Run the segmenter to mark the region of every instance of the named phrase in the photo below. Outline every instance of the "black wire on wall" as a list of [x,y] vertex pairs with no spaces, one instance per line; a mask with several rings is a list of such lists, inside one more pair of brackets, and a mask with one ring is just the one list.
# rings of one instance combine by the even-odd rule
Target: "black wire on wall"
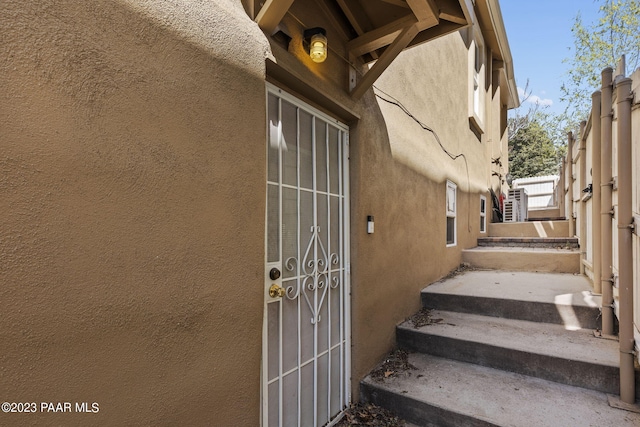
[[[433,135],[441,150],[454,161],[460,157],[464,160],[467,177],[467,183],[469,203],[468,212],[468,231],[471,232],[471,199],[470,176],[467,158],[464,153],[454,154],[447,150],[445,146],[442,143],[437,133],[430,127],[421,121],[412,113],[396,98],[390,95],[374,85],[373,84],[374,91],[381,92],[379,93],[374,93],[377,98],[385,102],[393,105],[397,107],[413,120],[424,130],[432,134]],[[384,95],[385,96],[381,96],[380,93]]]

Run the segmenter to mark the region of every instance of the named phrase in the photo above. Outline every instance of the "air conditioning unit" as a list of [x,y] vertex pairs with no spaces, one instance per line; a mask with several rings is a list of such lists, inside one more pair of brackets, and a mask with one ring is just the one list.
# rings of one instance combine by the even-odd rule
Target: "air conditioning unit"
[[518,200],[514,199],[508,199],[504,201],[504,211],[503,222],[515,222],[520,221],[519,214],[520,213]]
[[508,189],[508,195],[507,200],[518,200],[518,217],[517,221],[526,221],[528,217],[528,196],[527,192],[525,188],[517,188],[513,189]]

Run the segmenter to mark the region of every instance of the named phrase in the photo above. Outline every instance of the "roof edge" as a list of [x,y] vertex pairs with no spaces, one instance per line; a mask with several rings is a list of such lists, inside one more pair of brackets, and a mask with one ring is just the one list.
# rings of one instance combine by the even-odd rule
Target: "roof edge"
[[507,80],[510,101],[508,104],[508,109],[518,108],[520,104],[513,65],[513,61],[502,14],[500,9],[499,0],[485,0],[490,16],[492,26],[494,30],[500,52],[503,59]]

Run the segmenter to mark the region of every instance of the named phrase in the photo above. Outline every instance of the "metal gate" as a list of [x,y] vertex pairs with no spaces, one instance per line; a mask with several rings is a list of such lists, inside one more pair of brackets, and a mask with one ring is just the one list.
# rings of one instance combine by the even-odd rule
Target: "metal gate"
[[321,426],[327,424],[344,410],[350,401],[350,351],[348,145],[348,128],[272,85],[267,85],[268,134],[267,139],[267,189],[265,295],[262,370],[262,412],[263,426]]

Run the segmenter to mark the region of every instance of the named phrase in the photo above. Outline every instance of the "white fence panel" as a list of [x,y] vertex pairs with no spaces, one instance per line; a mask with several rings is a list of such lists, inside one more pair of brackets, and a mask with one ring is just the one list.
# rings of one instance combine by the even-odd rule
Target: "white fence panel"
[[514,180],[513,185],[514,188],[525,188],[528,195],[528,208],[531,209],[553,207],[557,206],[557,202],[555,198],[555,188],[558,182],[559,178],[557,175],[550,175],[548,176],[543,176],[527,178],[521,178]]

